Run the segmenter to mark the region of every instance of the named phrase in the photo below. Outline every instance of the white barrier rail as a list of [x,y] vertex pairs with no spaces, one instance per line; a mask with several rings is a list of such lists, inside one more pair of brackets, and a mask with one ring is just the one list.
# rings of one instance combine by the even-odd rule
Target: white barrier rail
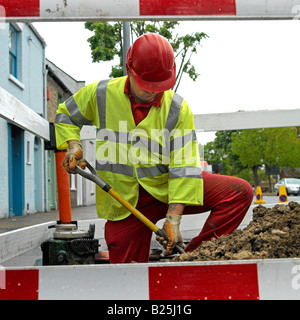
[[235,130],[250,129],[265,128],[288,127],[296,126],[300,126],[300,109],[291,109],[287,110],[274,110],[252,111],[225,113],[202,114],[198,114],[194,116],[195,126],[196,130],[205,132],[210,131]]
[[49,124],[47,120],[43,118],[4,89],[0,87],[0,117],[1,117],[11,122],[17,126],[47,141],[51,140],[50,139]]
[[[283,127],[300,126],[300,109],[290,109],[286,110],[274,110],[252,111],[226,113],[198,114],[194,115],[195,125],[196,130],[200,132],[207,132],[212,131],[263,128],[270,128]],[[0,116],[20,127],[48,141],[50,140],[49,125],[48,121],[43,118],[10,94],[7,91],[0,87]],[[95,138],[95,132],[87,127],[86,127],[82,135],[84,139]]]
[[[118,308],[118,300],[132,300],[137,307],[139,300],[190,300],[221,300],[300,300],[300,258],[294,259],[239,260],[233,261],[220,261],[173,263],[105,265],[57,266],[38,267],[8,268],[0,270],[5,273],[5,282],[0,289],[0,300],[14,300],[18,299],[37,300],[112,300],[108,307]],[[101,308],[101,316],[115,310]],[[140,310],[139,315],[152,314],[148,309]]]
[[172,20],[205,20],[268,19],[299,19],[300,0],[275,0],[271,1],[267,0],[196,0],[183,0],[179,1],[175,0],[118,0],[86,1],[76,0],[9,0],[0,0],[0,6],[2,6],[2,16],[5,16],[7,21],[24,21],[28,20],[32,21],[73,20],[95,20],[99,21],[104,20]]

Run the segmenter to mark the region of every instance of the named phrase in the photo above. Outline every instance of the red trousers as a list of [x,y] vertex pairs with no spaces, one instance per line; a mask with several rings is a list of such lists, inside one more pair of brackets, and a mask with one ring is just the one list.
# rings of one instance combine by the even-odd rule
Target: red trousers
[[[186,253],[192,251],[198,247],[202,241],[207,241],[214,237],[232,233],[239,225],[243,219],[252,201],[254,196],[252,187],[244,180],[239,178],[203,172],[204,190],[204,206],[186,206],[182,215],[189,214],[199,214],[210,211],[210,214],[198,236],[194,237],[185,248]],[[109,252],[110,263],[130,263],[131,261],[140,262],[148,262],[149,258],[152,231],[139,221],[133,214],[127,218],[118,222],[107,221],[105,225],[105,237]],[[169,206],[157,200],[142,189],[136,208],[144,215],[154,223],[165,217]]]

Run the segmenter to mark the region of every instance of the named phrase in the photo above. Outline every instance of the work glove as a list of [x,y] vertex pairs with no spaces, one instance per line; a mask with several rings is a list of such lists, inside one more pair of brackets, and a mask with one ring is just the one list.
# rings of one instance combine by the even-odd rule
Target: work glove
[[67,154],[63,162],[64,167],[68,173],[76,173],[74,170],[76,165],[80,167],[80,168],[84,170],[86,166],[86,161],[83,157],[82,144],[78,141],[73,141],[68,144],[68,149]]
[[180,235],[179,227],[182,216],[180,215],[171,214],[167,214],[166,217],[162,230],[168,239],[168,241],[166,240],[162,237],[156,236],[156,240],[167,250],[164,253],[165,256],[172,254],[175,245],[178,245],[184,248],[184,247],[181,234]]

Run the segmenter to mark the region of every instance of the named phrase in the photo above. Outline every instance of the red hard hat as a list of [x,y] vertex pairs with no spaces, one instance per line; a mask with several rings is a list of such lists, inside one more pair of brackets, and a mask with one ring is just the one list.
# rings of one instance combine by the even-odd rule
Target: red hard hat
[[176,67],[174,53],[172,47],[166,38],[154,33],[148,33],[139,37],[128,50],[127,57],[127,65],[139,86],[146,91],[155,92],[163,92],[173,87],[175,83],[176,73]]

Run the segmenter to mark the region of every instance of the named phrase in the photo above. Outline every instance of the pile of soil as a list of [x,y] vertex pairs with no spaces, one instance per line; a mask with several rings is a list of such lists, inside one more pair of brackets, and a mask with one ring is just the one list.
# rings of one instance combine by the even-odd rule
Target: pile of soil
[[276,205],[272,208],[267,208],[261,205],[258,206],[253,209],[253,219],[244,230],[235,230],[231,235],[224,235],[217,239],[213,238],[209,241],[205,241],[196,249],[190,253],[184,253],[176,257],[171,261],[199,261],[222,260],[262,259],[300,257],[300,204],[296,202],[290,202],[286,205]]

